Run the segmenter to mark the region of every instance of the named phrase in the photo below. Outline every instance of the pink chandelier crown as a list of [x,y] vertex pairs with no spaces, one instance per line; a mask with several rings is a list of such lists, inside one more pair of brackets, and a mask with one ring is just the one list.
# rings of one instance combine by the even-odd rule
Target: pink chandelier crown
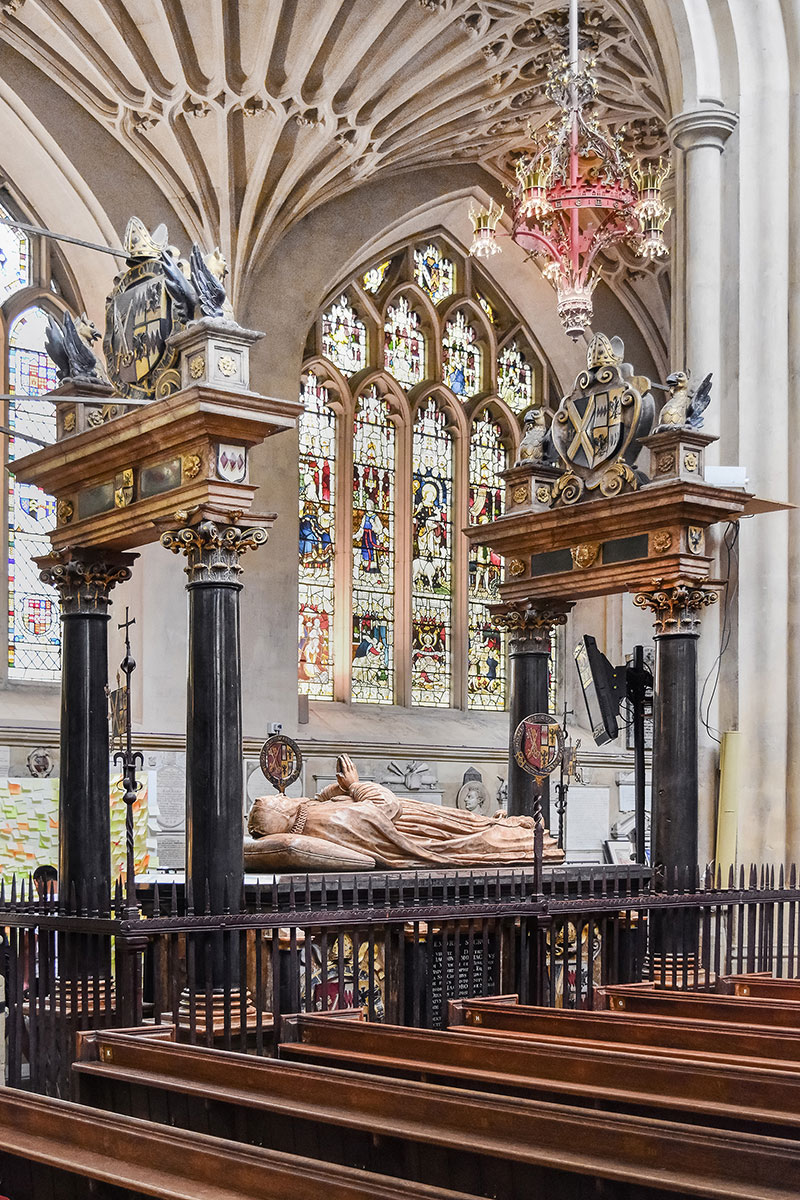
[[[633,163],[622,146],[622,134],[605,130],[586,110],[598,95],[592,60],[581,69],[578,47],[578,0],[570,0],[570,56],[550,70],[545,90],[548,97],[562,112],[537,132],[528,127],[534,144],[517,159],[515,187],[508,192],[512,200],[510,237],[534,255],[543,272],[556,289],[559,315],[566,332],[576,340],[591,323],[593,314],[592,295],[600,277],[593,265],[599,253],[615,242],[626,241],[638,255],[651,261],[668,254],[663,232],[671,213],[662,200],[662,187],[670,171],[669,163]],[[474,232],[470,253],[482,258],[500,252],[499,237],[508,234],[500,223],[504,210],[490,202],[489,208],[469,209]]]

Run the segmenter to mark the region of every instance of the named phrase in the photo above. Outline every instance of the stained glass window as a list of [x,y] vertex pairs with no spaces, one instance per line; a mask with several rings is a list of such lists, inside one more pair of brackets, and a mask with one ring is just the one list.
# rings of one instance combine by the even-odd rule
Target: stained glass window
[[371,268],[362,276],[362,285],[367,292],[374,294],[380,289],[390,265],[390,259],[384,262]]
[[498,393],[514,412],[520,413],[533,403],[533,370],[515,341],[510,346],[506,346],[499,355],[498,364]]
[[[492,625],[487,605],[499,599],[499,587],[502,577],[502,560],[490,548],[471,545],[469,553],[468,609],[468,707],[480,710],[501,710],[505,708],[505,648],[503,635]],[[508,466],[501,428],[487,409],[475,421],[470,442],[469,467],[469,524],[484,524],[500,516],[504,510],[505,484],[500,473]]]
[[487,298],[481,292],[476,292],[476,297],[481,307],[488,317],[491,323],[495,324],[495,315],[493,307]]
[[[30,249],[28,239],[23,232],[7,225],[0,225],[0,303],[21,288],[30,284]],[[8,213],[0,207],[0,216],[9,217]]]
[[426,357],[424,336],[420,328],[419,315],[410,308],[407,299],[401,296],[396,307],[387,308],[385,327],[384,356],[386,370],[404,387],[412,387],[424,378]]
[[365,326],[353,309],[346,295],[342,295],[322,317],[322,353],[345,374],[349,375],[361,370],[366,365],[367,347]]
[[430,297],[434,304],[455,293],[455,273],[453,261],[443,257],[439,249],[432,243],[423,248],[415,251],[415,280]]
[[333,699],[333,656],[336,416],[327,404],[328,392],[310,372],[302,388],[300,398],[305,408],[299,419],[299,691],[315,699]]
[[452,438],[446,426],[446,414],[433,398],[429,398],[420,408],[414,422],[412,454],[413,469],[412,490],[413,543],[412,550],[412,704],[428,706],[448,706],[451,701],[452,615],[452,555],[453,455]]
[[354,422],[353,453],[353,537],[352,674],[351,693],[353,702],[394,703],[394,512],[395,482],[395,430],[390,418],[390,405],[374,388],[359,399]]
[[[19,482],[9,474],[8,495],[9,569],[9,606],[8,611],[9,679],[51,681],[58,679],[60,667],[60,618],[58,597],[55,590],[42,583],[33,557],[49,553],[50,545],[46,534],[55,526],[56,502],[37,487]],[[20,397],[43,394],[56,386],[55,368],[44,349],[48,315],[43,309],[36,307],[27,310],[14,321],[9,332],[9,390]],[[36,444],[25,440],[26,433],[48,442],[55,440],[55,408],[51,403],[21,399],[9,402],[9,426],[16,433],[9,443],[9,458],[13,461],[39,448]]]
[[442,342],[443,346],[443,380],[457,396],[466,398],[481,390],[481,351],[476,341],[476,334],[474,328],[468,324],[464,312],[459,309],[453,320],[447,322]]

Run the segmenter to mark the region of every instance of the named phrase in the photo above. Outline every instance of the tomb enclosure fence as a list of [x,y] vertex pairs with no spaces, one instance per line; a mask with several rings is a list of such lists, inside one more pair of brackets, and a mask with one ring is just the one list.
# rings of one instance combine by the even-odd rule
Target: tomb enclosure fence
[[728,875],[691,869],[654,881],[645,867],[568,866],[551,869],[285,877],[268,883],[249,883],[223,913],[210,913],[208,901],[174,884],[140,890],[133,906],[119,881],[111,898],[90,887],[66,897],[38,894],[29,881],[0,888],[7,1040],[6,1077],[10,1086],[68,1098],[76,1035],[82,1030],[173,1023],[183,1042],[270,1056],[280,1039],[282,1018],[295,1013],[360,1009],[365,1019],[423,1028],[446,1028],[450,999],[515,994],[521,1003],[592,1009],[601,986],[648,981],[664,988],[714,990],[724,975],[766,971],[780,978],[800,977],[800,893],[796,871],[753,866]]

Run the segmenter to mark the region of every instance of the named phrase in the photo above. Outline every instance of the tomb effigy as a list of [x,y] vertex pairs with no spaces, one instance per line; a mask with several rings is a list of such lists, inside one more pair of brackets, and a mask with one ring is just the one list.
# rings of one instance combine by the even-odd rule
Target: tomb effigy
[[[436,806],[397,796],[382,784],[360,780],[355,766],[346,754],[337,759],[337,782],[324,789],[315,798],[263,797],[256,800],[248,816],[249,839],[245,845],[245,862],[247,869],[276,871],[406,869],[452,866],[468,867],[534,864],[536,819],[524,816],[510,817],[500,813],[490,817],[466,810]],[[543,858],[548,861],[560,861],[564,855],[545,832]]]

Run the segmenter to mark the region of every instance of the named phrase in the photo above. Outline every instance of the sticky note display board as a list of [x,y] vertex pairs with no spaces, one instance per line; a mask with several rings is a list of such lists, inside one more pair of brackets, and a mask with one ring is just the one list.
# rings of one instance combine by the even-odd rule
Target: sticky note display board
[[[42,864],[58,865],[58,819],[59,779],[0,778],[0,878],[9,883],[12,876],[26,877]],[[141,785],[134,806],[134,839],[136,873],[141,874],[158,866],[156,832],[157,807],[149,799],[149,778],[146,772],[136,776]],[[114,879],[125,871],[125,808],[121,778],[118,773],[110,779],[111,872]]]

